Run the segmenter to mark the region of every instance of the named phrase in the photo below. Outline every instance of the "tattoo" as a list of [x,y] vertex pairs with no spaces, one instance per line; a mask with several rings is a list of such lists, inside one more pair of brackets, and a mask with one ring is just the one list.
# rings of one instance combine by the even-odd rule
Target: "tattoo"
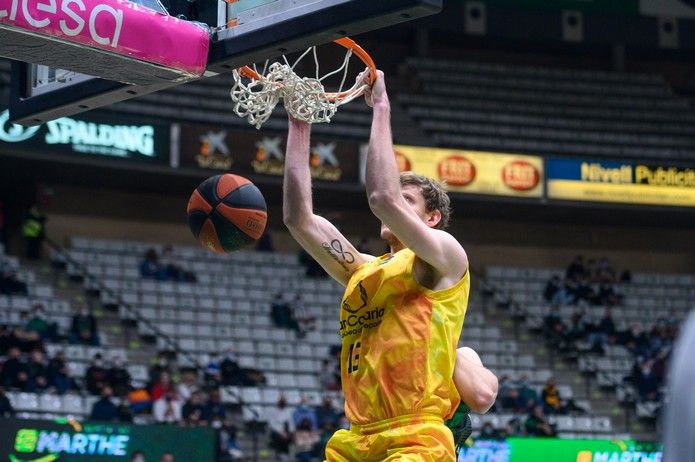
[[338,239],[334,239],[330,244],[328,242],[324,242],[321,244],[323,249],[347,272],[351,271],[347,265],[354,262],[355,258],[353,254],[349,252],[343,250],[342,244]]

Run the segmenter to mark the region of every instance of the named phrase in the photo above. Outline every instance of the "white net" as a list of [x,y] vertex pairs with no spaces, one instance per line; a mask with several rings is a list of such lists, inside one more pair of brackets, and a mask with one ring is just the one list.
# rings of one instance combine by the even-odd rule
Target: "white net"
[[[250,124],[259,129],[270,117],[276,105],[282,100],[286,111],[294,118],[311,123],[330,122],[340,105],[347,103],[360,96],[368,86],[363,80],[357,79],[352,87],[343,90],[347,76],[348,66],[352,51],[348,49],[342,64],[339,68],[319,78],[319,66],[315,47],[311,47],[298,58],[292,66],[288,63],[286,56],[281,56],[285,63],[277,62],[265,67],[261,73],[253,65],[257,78],[251,78],[238,70],[233,70],[234,84],[230,93],[234,105],[233,110],[239,116],[247,119]],[[316,77],[302,77],[296,74],[294,69],[301,60],[312,51],[316,70]],[[337,92],[326,92],[322,81],[342,71],[343,75]]]

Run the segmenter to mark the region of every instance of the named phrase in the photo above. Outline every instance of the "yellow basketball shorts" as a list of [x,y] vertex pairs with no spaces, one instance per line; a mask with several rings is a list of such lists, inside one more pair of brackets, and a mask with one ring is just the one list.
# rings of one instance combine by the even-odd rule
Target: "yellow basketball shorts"
[[328,442],[326,449],[326,462],[456,462],[453,435],[440,418],[433,416],[410,415],[381,421],[366,425],[351,425],[350,430],[338,430]]

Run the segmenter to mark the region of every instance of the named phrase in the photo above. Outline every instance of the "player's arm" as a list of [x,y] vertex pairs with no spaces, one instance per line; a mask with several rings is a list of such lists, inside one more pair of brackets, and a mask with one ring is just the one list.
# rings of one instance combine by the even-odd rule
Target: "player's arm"
[[373,116],[366,168],[366,189],[371,210],[394,234],[405,246],[409,248],[421,259],[433,267],[440,274],[458,281],[468,270],[468,260],[465,251],[455,238],[445,231],[434,229],[426,225],[409,206],[402,194],[399,179],[399,175],[393,149],[390,116],[390,103],[386,92],[383,73],[378,70],[378,76],[372,88],[367,93],[367,102],[373,106]]
[[283,220],[292,235],[303,248],[337,281],[346,286],[353,272],[361,265],[374,257],[361,254],[354,247],[328,220],[313,213],[311,177],[309,166],[310,144],[310,124],[290,118],[285,165],[283,188]]
[[498,381],[496,376],[488,369],[484,367],[481,360],[476,352],[468,347],[462,347],[457,350],[456,361],[454,373],[454,382],[463,402],[474,412],[483,414],[489,410],[494,403],[497,396],[498,388]]

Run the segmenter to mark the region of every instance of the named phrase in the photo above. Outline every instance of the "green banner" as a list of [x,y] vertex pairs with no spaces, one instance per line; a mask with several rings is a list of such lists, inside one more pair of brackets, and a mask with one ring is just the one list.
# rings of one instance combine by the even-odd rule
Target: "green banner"
[[541,461],[564,462],[662,462],[662,449],[660,444],[639,442],[632,440],[575,440],[548,438],[510,438],[503,441],[479,440],[471,447],[462,449],[459,455],[458,462],[536,462]]
[[639,0],[485,0],[488,4],[493,5],[531,9],[558,10],[576,10],[586,12],[622,14],[638,14],[640,9],[640,4]]

